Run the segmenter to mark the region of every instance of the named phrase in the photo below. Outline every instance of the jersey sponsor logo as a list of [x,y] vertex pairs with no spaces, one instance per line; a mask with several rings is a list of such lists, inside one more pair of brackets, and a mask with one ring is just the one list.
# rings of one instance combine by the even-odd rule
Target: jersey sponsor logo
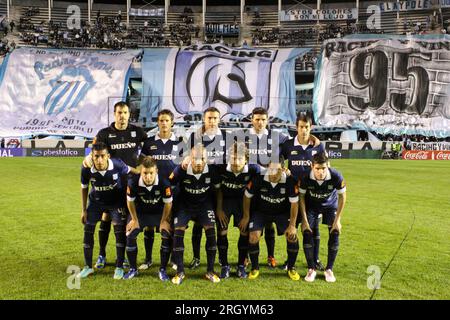
[[176,156],[174,155],[169,154],[167,155],[162,154],[158,155],[152,155],[152,159],[153,158],[156,160],[164,160],[168,161],[176,159]]
[[160,202],[161,198],[160,196],[156,198],[152,199],[147,199],[143,196],[140,197],[141,202],[145,204],[154,205]]
[[332,193],[318,193],[310,191],[310,196],[317,199],[325,199],[329,198]]
[[249,154],[254,155],[267,155],[271,153],[271,150],[263,149],[249,149]]
[[206,187],[198,189],[186,188],[187,187],[183,188],[189,193],[194,194],[203,194],[207,192],[210,188],[209,186],[207,187]]
[[112,150],[129,149],[134,148],[136,147],[136,143],[132,142],[127,142],[129,143],[115,144],[111,144],[111,148]]
[[245,184],[237,184],[226,182],[222,182],[222,185],[230,189],[241,189],[245,187]]
[[116,182],[115,184],[106,186],[93,186],[94,190],[98,192],[105,192],[114,190],[117,186],[118,185]]
[[261,195],[261,199],[267,202],[274,204],[279,204],[283,203],[286,199],[285,197],[281,198],[272,198],[267,196]]
[[294,166],[311,166],[311,163],[313,163],[309,160],[293,160],[292,162],[291,160],[291,165]]

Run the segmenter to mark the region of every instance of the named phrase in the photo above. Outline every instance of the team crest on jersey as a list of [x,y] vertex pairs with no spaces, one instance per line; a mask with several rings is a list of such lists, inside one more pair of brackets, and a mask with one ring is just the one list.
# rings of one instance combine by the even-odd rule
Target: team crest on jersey
[[280,188],[280,192],[281,194],[285,194],[286,192],[285,188]]
[[246,182],[249,181],[250,177],[249,176],[245,176],[244,179]]
[[113,180],[117,180],[118,178],[118,174],[113,174]]
[[156,196],[159,196],[160,195],[160,191],[158,190],[156,190],[155,193]]
[[332,190],[333,189],[333,185],[328,185],[328,190]]
[[131,137],[136,137],[136,131],[132,131],[131,133]]
[[298,152],[297,151],[293,151],[292,150],[291,155],[298,155]]
[[209,178],[205,178],[205,183],[209,184],[210,182],[211,184],[211,179]]

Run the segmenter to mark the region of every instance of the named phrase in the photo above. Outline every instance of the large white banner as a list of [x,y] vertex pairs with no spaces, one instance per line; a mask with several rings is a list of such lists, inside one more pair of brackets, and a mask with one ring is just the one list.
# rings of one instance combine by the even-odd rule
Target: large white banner
[[278,49],[260,48],[234,48],[219,44],[213,45],[204,44],[180,48],[169,48],[145,49],[142,66],[143,90],[140,114],[140,120],[148,124],[150,119],[156,116],[157,111],[162,108],[167,108],[173,111],[177,120],[182,119],[188,113],[201,113],[207,108],[213,106],[219,109],[224,121],[230,116],[237,117],[246,116],[256,107],[265,107],[268,111],[269,117],[276,118],[285,121],[294,122],[296,115],[295,66],[295,59],[309,51],[309,48]]
[[128,73],[133,59],[140,51],[101,51],[79,50],[65,50],[30,48],[20,48],[13,51],[5,60],[0,71],[0,136],[27,136],[41,134],[93,137],[101,127],[108,126],[113,117],[113,103],[125,99],[128,80]]
[[323,20],[354,20],[358,18],[358,9],[354,8],[344,9],[337,8],[333,9],[298,9],[284,10],[279,12],[281,21],[300,21]]
[[443,137],[450,136],[450,36],[421,36],[417,37],[362,35],[330,40],[324,43],[321,55],[318,62],[318,71],[315,81],[313,108],[317,123],[325,126],[350,125],[356,128],[368,129],[381,133],[434,135]]

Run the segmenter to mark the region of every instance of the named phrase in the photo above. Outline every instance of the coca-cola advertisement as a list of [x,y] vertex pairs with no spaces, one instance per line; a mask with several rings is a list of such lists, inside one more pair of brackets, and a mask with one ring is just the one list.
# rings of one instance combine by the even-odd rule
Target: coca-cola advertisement
[[450,151],[433,151],[434,155],[434,160],[450,160]]
[[402,154],[402,158],[406,160],[432,160],[432,157],[433,151],[425,151],[409,150],[405,150]]
[[450,160],[450,151],[427,151],[409,150],[405,150],[402,154],[402,158],[405,160]]

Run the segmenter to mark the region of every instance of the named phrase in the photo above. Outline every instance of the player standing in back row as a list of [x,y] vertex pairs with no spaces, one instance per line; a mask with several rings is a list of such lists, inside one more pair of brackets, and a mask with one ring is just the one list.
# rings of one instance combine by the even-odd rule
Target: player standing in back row
[[[299,178],[307,171],[310,170],[312,158],[315,154],[325,152],[325,148],[316,137],[312,138],[311,132],[312,126],[312,119],[310,115],[306,113],[300,113],[296,120],[297,132],[297,136],[285,142],[282,147],[282,154],[284,158],[288,160],[288,167],[294,179],[298,182]],[[313,227],[313,244],[314,258],[316,262],[316,268],[322,271],[325,269],[319,259],[320,238],[319,227],[318,225]],[[284,267],[286,270],[286,262]],[[299,215],[299,221],[300,219],[300,213]]]

